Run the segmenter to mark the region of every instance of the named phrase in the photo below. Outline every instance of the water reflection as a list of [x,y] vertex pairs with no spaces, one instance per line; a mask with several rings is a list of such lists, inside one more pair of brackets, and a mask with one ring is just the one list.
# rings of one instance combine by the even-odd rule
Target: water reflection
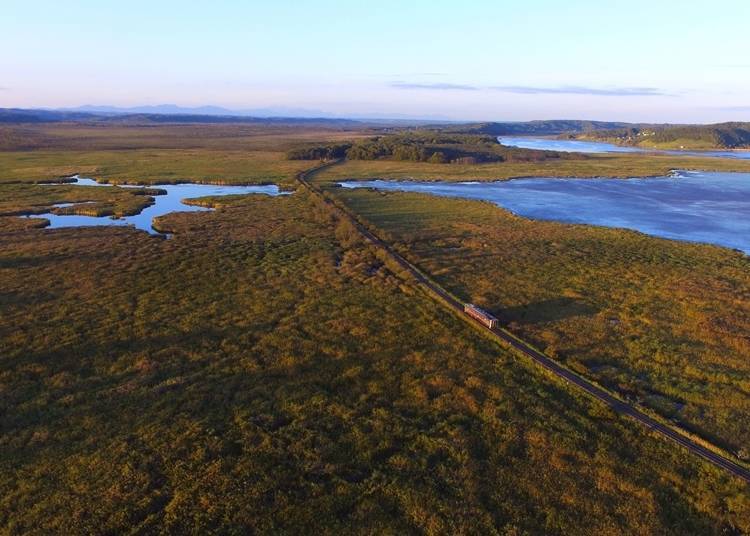
[[670,177],[622,179],[583,179],[533,178],[494,182],[434,183],[406,181],[353,181],[340,183],[342,187],[353,188],[367,187],[379,189],[429,193],[434,195],[486,200],[529,218],[634,229],[655,236],[689,241],[710,243],[737,249],[750,254],[750,173],[680,172]]

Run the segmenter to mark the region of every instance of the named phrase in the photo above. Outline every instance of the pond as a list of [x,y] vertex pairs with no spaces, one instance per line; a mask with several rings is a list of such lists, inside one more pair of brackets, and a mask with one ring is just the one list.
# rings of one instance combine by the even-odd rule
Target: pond
[[498,141],[505,146],[539,150],[546,150],[562,152],[597,153],[653,153],[683,156],[697,156],[742,159],[750,159],[750,151],[700,151],[647,149],[639,147],[620,146],[615,144],[602,142],[534,137],[527,137],[514,136],[510,137],[498,137]]
[[348,188],[369,188],[426,193],[436,195],[489,201],[524,217],[570,223],[581,223],[631,229],[655,236],[673,239],[714,244],[740,250],[750,255],[750,173],[676,172],[669,177],[620,179],[530,178],[491,182],[429,182],[372,180],[341,182],[340,186]]
[[[205,197],[250,194],[261,194],[273,196],[284,195],[290,193],[280,191],[277,185],[251,185],[247,186],[231,185],[232,186],[189,183],[182,184],[156,184],[147,186],[164,190],[166,194],[152,196],[155,202],[136,215],[117,218],[79,215],[61,215],[49,213],[29,215],[30,218],[43,218],[49,220],[50,224],[47,228],[79,227],[84,226],[131,226],[155,235],[163,234],[152,228],[152,219],[173,212],[196,212],[214,210],[211,208],[185,204],[182,200]],[[76,181],[69,183],[84,187],[113,187],[113,185],[101,183],[89,178],[74,177]],[[141,188],[144,186],[124,185],[116,185],[125,188]],[[76,203],[64,203],[53,206],[58,207],[70,206]],[[46,183],[51,185],[59,183]]]

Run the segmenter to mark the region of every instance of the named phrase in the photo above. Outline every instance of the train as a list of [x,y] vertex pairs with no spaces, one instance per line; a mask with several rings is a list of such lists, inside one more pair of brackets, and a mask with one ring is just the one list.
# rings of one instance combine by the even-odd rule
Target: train
[[477,320],[487,327],[493,329],[497,327],[499,322],[497,318],[475,305],[467,302],[464,306],[464,313]]

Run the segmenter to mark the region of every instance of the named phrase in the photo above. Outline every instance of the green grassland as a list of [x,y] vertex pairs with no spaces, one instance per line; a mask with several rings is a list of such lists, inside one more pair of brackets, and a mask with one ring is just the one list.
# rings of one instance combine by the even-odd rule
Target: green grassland
[[6,533],[93,532],[340,532],[477,532],[573,534],[715,533],[750,529],[747,490],[738,481],[618,417],[496,345],[401,280],[346,226],[301,192],[287,197],[240,196],[222,200],[220,211],[164,216],[158,225],[175,233],[173,240],[154,239],[134,230],[118,228],[40,230],[17,227],[0,234],[1,307],[0,326],[3,428],[0,440],[0,523]]
[[426,195],[331,188],[332,192],[397,247],[398,251],[463,299],[483,305],[508,323],[512,331],[530,340],[580,372],[601,382],[737,452],[750,442],[750,427],[745,416],[750,414],[750,337],[750,261],[742,254],[722,248],[658,239],[630,231],[536,221],[518,217],[490,203],[443,198]]
[[191,149],[156,150],[139,149],[135,150],[76,152],[61,151],[9,152],[0,152],[0,184],[12,182],[44,182],[76,173],[110,182],[137,183],[209,182],[216,183],[243,184],[276,183],[282,185],[292,185],[294,174],[310,165],[305,162],[286,160],[283,152]]
[[273,183],[290,186],[296,173],[309,166],[309,162],[287,161],[285,153],[291,147],[308,142],[329,142],[344,138],[356,139],[364,133],[316,128],[233,125],[138,125],[124,126],[54,125],[0,126],[0,183],[15,182],[44,182],[77,173],[112,182],[167,183],[182,181],[244,184]]
[[[747,485],[607,409],[494,342],[425,295],[383,255],[362,242],[356,230],[302,189],[289,196],[233,196],[195,201],[219,210],[161,216],[155,226],[174,235],[169,241],[128,228],[39,229],[39,220],[0,216],[0,533],[261,533],[736,534],[750,531],[750,500]],[[658,241],[631,233],[527,222],[487,204],[350,190],[348,202],[409,257],[455,291],[506,314],[517,309],[516,329],[590,376],[591,352],[565,353],[582,342],[568,328],[577,322],[590,327],[611,308],[618,316],[590,335],[590,342],[643,348],[640,362],[615,354],[610,360],[611,382],[639,396],[645,380],[665,404],[677,400],[716,419],[716,436],[735,446],[725,433],[747,434],[742,420],[725,429],[723,419],[745,410],[739,395],[747,392],[741,353],[747,354],[747,260],[720,249]],[[110,181],[274,182],[291,189],[295,173],[313,163],[285,160],[285,151],[299,143],[335,142],[366,134],[306,129],[233,131],[234,127],[105,127],[30,126],[28,134],[55,140],[0,153],[0,206],[5,213],[62,202],[93,201],[116,212],[149,200],[124,189],[97,188],[84,200],[81,186],[28,184],[79,172]],[[444,178],[439,172],[474,178],[504,171],[510,176],[541,162],[469,166],[379,161],[335,165],[324,177],[387,176],[387,169]],[[687,348],[704,343],[708,358],[696,354],[679,375],[670,365],[685,365],[658,332],[663,327]],[[580,162],[558,161],[562,176],[576,163],[604,175],[618,167],[614,160],[592,158]],[[662,324],[650,325],[651,305],[637,300],[637,289],[649,291]],[[678,418],[714,433],[709,424],[682,409]],[[605,279],[622,276],[614,298],[604,296]],[[640,160],[620,164],[656,170],[665,160]],[[660,388],[676,378],[678,393]],[[655,374],[657,357],[663,379],[633,373]],[[506,252],[488,240],[506,240]],[[726,306],[737,318],[720,316]],[[472,262],[485,272],[471,275]]]

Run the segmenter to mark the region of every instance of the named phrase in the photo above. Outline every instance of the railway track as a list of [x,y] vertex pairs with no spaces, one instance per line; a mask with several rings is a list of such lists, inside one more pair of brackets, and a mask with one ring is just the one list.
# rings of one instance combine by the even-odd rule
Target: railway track
[[620,399],[592,382],[578,375],[521,340],[500,328],[491,329],[484,324],[464,313],[464,304],[422,273],[389,245],[366,228],[350,213],[334,203],[316,186],[309,182],[309,178],[318,172],[341,162],[336,160],[298,174],[297,179],[308,190],[319,197],[342,216],[349,220],[366,240],[385,251],[397,264],[410,273],[417,283],[424,286],[433,296],[437,296],[450,308],[467,321],[483,329],[496,338],[532,360],[541,367],[603,403],[619,414],[627,416],[659,435],[679,445],[712,464],[728,472],[750,484],[750,470],[726,456],[700,443],[686,434],[650,416],[629,403]]

